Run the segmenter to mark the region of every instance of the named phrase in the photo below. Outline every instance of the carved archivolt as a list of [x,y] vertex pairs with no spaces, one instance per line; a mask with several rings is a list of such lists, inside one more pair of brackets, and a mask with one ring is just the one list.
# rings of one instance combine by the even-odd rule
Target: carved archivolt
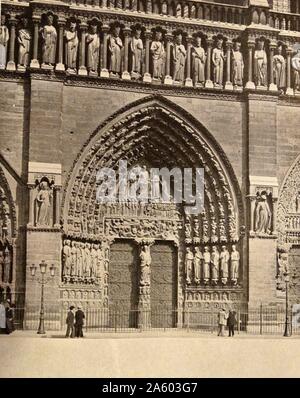
[[288,172],[281,187],[279,195],[277,216],[277,220],[278,242],[280,246],[287,244],[300,244],[300,155],[294,163]]
[[[185,238],[206,243],[236,242],[239,238],[239,228],[243,221],[243,215],[240,192],[232,169],[226,160],[223,152],[203,126],[180,108],[162,97],[147,97],[122,110],[105,121],[93,134],[84,147],[69,176],[63,198],[64,232],[78,238],[84,236],[100,237],[108,234],[114,237],[142,237],[143,235],[154,238],[162,238],[164,233],[171,233],[173,240],[178,240],[178,232],[183,226],[184,220],[178,216],[180,209],[170,209],[169,216],[157,217],[163,222],[159,229],[156,222],[158,209],[149,208],[143,210],[146,214],[134,216],[134,205],[118,205],[112,214],[95,200],[97,187],[96,174],[101,167],[117,168],[119,160],[127,160],[129,166],[146,163],[151,167],[181,167],[203,167],[205,175],[205,212],[192,218],[190,234]],[[136,218],[145,220],[136,228]],[[124,217],[126,210],[128,214]]]
[[12,281],[12,274],[13,252],[13,241],[16,235],[16,220],[15,209],[12,198],[11,192],[3,171],[0,167],[0,284],[10,284]]

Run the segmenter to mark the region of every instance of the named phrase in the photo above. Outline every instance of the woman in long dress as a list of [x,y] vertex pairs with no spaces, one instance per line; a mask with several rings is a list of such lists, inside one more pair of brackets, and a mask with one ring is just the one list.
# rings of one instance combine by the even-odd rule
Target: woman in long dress
[[2,302],[1,300],[0,307],[0,332],[1,334],[5,333],[6,329],[6,311],[3,300]]
[[46,181],[42,181],[40,184],[40,190],[36,198],[38,210],[37,221],[37,225],[42,225],[46,226],[50,224],[50,215],[51,201],[52,195],[51,190]]
[[7,301],[6,304],[6,310],[5,308],[6,316],[6,332],[7,334],[11,334],[15,329],[14,322],[14,315],[13,310],[10,304],[10,301]]

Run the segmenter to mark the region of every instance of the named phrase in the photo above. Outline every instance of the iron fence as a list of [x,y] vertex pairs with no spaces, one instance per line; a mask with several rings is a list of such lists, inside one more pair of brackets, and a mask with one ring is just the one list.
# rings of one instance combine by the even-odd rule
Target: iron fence
[[[205,333],[216,333],[218,329],[218,308],[211,309],[171,308],[130,309],[114,307],[104,308],[85,307],[83,310],[85,314],[84,326],[85,332],[128,332],[165,330],[184,330],[190,332],[197,331]],[[238,334],[283,335],[285,329],[286,317],[286,311],[284,306],[269,306],[261,305],[255,308],[247,308],[235,309],[236,321],[235,329]],[[38,303],[25,307],[15,306],[14,313],[15,325],[17,329],[30,330],[37,330],[39,324],[40,308]],[[45,305],[45,329],[49,331],[61,331],[65,329],[68,309],[56,302]],[[290,306],[288,314],[288,323],[291,333],[295,335],[300,335],[300,318],[296,319]]]

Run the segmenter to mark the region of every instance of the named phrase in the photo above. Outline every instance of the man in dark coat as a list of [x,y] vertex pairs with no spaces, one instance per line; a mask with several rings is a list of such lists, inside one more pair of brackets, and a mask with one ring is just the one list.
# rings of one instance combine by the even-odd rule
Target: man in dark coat
[[85,317],[84,313],[79,306],[78,308],[75,315],[75,336],[78,337],[83,337],[83,330],[82,330],[84,322]]
[[75,319],[74,306],[70,306],[69,311],[67,315],[66,321],[67,327],[66,336],[65,336],[66,338],[70,337],[73,338],[75,334],[74,323],[75,323]]
[[236,322],[235,312],[231,310],[230,309],[229,314],[227,320],[227,324],[229,331],[229,337],[234,336],[234,329]]

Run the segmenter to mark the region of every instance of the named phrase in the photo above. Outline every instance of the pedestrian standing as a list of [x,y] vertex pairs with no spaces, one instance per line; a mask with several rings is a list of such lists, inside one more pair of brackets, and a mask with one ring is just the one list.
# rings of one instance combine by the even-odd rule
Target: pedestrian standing
[[227,324],[229,331],[229,337],[234,336],[234,330],[236,322],[236,316],[234,311],[230,310],[228,315]]
[[226,312],[224,308],[222,308],[220,312],[218,314],[218,326],[219,324],[218,336],[224,336],[224,330],[227,323],[227,316]]
[[1,300],[0,305],[0,333],[2,334],[6,333],[6,311],[3,300],[2,302]]
[[71,337],[72,339],[75,335],[75,310],[74,312],[75,307],[74,306],[70,306],[67,316],[66,321],[67,327],[66,336],[65,336],[66,338]]
[[75,314],[75,336],[78,337],[84,337],[83,334],[83,327],[85,316],[84,312],[82,310],[79,306]]
[[15,330],[14,321],[14,314],[13,310],[11,306],[10,300],[7,300],[6,304],[5,302],[6,320],[6,334],[10,334]]

